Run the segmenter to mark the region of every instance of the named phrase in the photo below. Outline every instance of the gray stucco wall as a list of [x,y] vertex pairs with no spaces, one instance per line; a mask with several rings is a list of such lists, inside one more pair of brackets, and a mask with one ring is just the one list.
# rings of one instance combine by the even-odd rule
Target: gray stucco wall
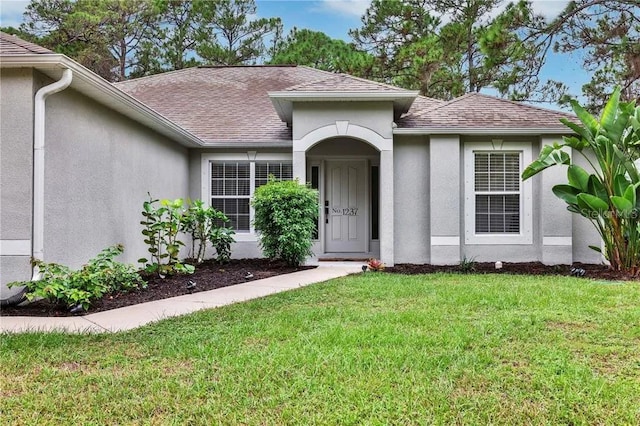
[[324,126],[340,121],[347,121],[351,124],[355,124],[373,130],[385,138],[392,138],[393,107],[391,102],[360,102],[338,103],[331,102],[303,103],[294,103],[293,116],[293,140],[300,139],[309,132]]
[[19,290],[5,288],[4,283],[30,278],[30,256],[26,254],[15,256],[15,248],[19,246],[30,250],[31,224],[33,125],[33,104],[34,86],[32,69],[2,69],[0,79],[0,203],[0,240],[10,241],[11,250],[4,250],[0,258],[0,296],[5,299]]
[[429,145],[426,137],[418,136],[396,136],[394,143],[394,219],[395,223],[394,254],[396,263],[412,263],[421,264],[428,263],[430,256],[430,192],[429,161]]
[[147,191],[155,198],[186,198],[189,193],[189,169],[187,149],[168,139],[72,90],[68,89],[47,99],[45,169],[45,225],[44,254],[45,260],[63,263],[77,268],[105,247],[118,243],[124,244],[125,252],[120,260],[133,263],[147,254],[140,226],[142,203],[148,199]]

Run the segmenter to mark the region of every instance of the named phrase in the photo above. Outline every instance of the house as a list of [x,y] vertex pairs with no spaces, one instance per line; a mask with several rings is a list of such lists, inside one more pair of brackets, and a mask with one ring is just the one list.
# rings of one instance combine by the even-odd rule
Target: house
[[386,264],[403,263],[457,264],[465,257],[483,261],[540,261],[550,264],[601,261],[587,246],[601,241],[588,222],[567,212],[564,203],[553,196],[550,187],[566,180],[562,168],[550,169],[523,184],[519,174],[544,145],[560,139],[568,131],[558,120],[570,115],[474,93],[445,102],[420,96],[415,92],[342,74],[329,73],[302,66],[197,67],[111,84],[69,58],[7,34],[0,34],[1,93],[0,244],[1,283],[31,278],[30,256],[77,267],[106,246],[123,242],[127,261],[133,263],[147,252],[140,234],[141,205],[149,197],[202,199],[228,214],[237,233],[233,257],[260,257],[250,203],[252,192],[272,174],[283,179],[297,178],[320,190],[318,236],[313,249],[317,258],[381,258]]

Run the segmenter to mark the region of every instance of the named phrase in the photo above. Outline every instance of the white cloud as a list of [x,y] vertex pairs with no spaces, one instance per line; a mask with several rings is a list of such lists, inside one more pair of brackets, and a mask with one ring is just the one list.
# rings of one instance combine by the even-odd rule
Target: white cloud
[[23,21],[23,14],[26,8],[30,1],[24,0],[0,0],[0,26],[4,27],[9,26],[18,27]]
[[532,0],[532,7],[535,12],[540,14],[546,18],[546,20],[551,20],[555,18],[562,12],[569,2],[568,0]]
[[322,4],[324,9],[329,9],[329,10],[353,16],[362,17],[371,3],[371,0],[322,0]]

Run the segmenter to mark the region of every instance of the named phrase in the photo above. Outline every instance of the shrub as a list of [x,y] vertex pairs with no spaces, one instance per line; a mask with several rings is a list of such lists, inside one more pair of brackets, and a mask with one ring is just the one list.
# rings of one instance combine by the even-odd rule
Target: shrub
[[[145,237],[144,241],[148,246],[148,251],[151,255],[150,259],[142,258],[137,261],[143,264],[146,271],[152,273],[156,272],[161,276],[177,272],[193,273],[195,268],[191,265],[181,263],[178,256],[181,248],[185,244],[177,237],[182,228],[182,220],[184,215],[183,200],[179,198],[174,200],[154,200],[150,196],[150,200],[143,203],[143,212],[144,220],[140,222],[144,227],[142,233]],[[160,201],[160,207],[155,206]]]
[[[527,179],[547,168],[556,165],[568,165],[567,176],[569,183],[552,187],[554,194],[567,203],[569,211],[581,215],[589,220],[598,231],[604,244],[603,254],[610,263],[611,269],[627,271],[633,275],[640,275],[640,172],[636,163],[640,155],[640,109],[633,102],[627,103],[619,102],[621,89],[617,87],[601,114],[599,120],[592,116],[576,102],[572,102],[573,108],[582,125],[578,125],[565,119],[560,120],[578,136],[563,137],[563,143],[544,147],[538,159],[528,166],[523,173],[523,179]],[[571,148],[574,153],[582,155],[591,166],[591,173],[572,163],[568,153],[564,151],[565,146]],[[590,246],[600,253],[600,247]]]
[[317,191],[301,184],[297,181],[277,181],[270,179],[268,183],[256,189],[252,202],[255,210],[254,226],[259,232],[260,245],[265,256],[272,259],[283,259],[288,265],[299,266],[307,257],[311,255],[312,235],[315,228],[318,214],[318,196]]
[[41,275],[41,279],[37,281],[14,282],[8,284],[9,287],[24,286],[27,290],[26,296],[29,301],[35,298],[44,298],[50,302],[68,307],[80,305],[86,310],[94,300],[99,299],[107,293],[118,291],[127,291],[147,286],[132,266],[115,261],[114,258],[122,253],[124,249],[122,245],[115,245],[102,250],[98,255],[76,272],[66,266],[55,263],[48,263],[36,259],[32,260],[33,266],[37,267]]
[[195,200],[190,203],[189,208],[183,213],[182,222],[182,231],[192,236],[192,254],[199,265],[205,258],[207,242],[210,242],[216,251],[215,259],[220,263],[224,263],[228,261],[231,255],[231,245],[234,241],[234,231],[226,226],[229,221],[225,214],[205,204],[200,200]]

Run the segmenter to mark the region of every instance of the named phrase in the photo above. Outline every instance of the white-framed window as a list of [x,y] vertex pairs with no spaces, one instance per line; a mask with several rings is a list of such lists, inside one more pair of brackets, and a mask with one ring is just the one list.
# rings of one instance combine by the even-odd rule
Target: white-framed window
[[201,172],[202,184],[202,200],[208,204],[221,211],[230,219],[230,225],[236,232],[236,240],[243,240],[245,235],[252,239],[255,231],[252,225],[254,215],[250,202],[256,188],[267,183],[269,175],[273,175],[277,179],[290,181],[293,177],[292,162],[291,155],[283,154],[261,154],[254,152],[233,154],[202,154],[202,168]]
[[513,143],[498,141],[486,143],[465,143],[464,150],[465,191],[465,244],[532,244],[532,197],[531,180],[522,183],[521,176],[523,168],[531,162],[532,150],[530,143]]

